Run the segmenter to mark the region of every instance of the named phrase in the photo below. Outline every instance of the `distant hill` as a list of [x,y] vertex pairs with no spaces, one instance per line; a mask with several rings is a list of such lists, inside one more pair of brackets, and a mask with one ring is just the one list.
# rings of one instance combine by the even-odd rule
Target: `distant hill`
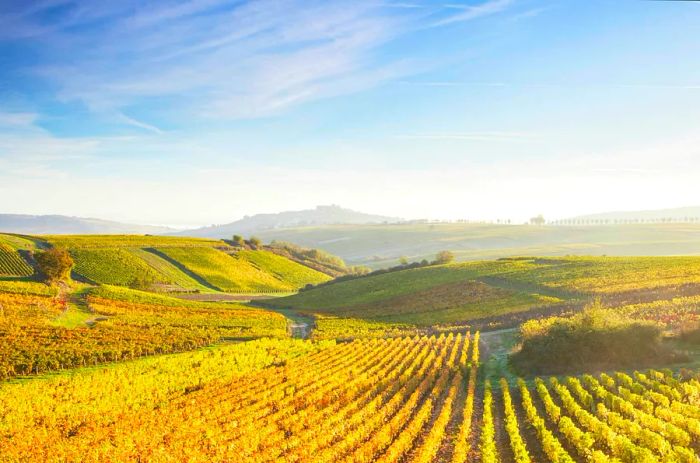
[[601,221],[611,223],[623,221],[627,222],[631,221],[636,222],[700,222],[700,206],[639,211],[617,211],[585,215],[575,217],[557,222],[566,224],[572,221],[590,221],[597,222]]
[[458,260],[478,260],[512,256],[611,255],[628,256],[651,255],[700,255],[700,223],[645,223],[631,225],[611,223],[599,226],[584,224],[549,226],[445,223],[439,224],[402,223],[398,224],[346,225],[331,225],[267,230],[256,234],[266,243],[274,240],[291,242],[304,247],[320,249],[343,258],[348,265],[367,265],[373,268],[387,267],[398,264],[400,256],[405,256],[411,261],[434,258],[435,254],[442,250],[450,250],[454,252]]
[[166,227],[130,224],[91,218],[85,218],[56,215],[34,215],[12,214],[0,214],[0,232],[27,234],[162,234],[173,232],[173,229]]
[[246,235],[257,234],[265,231],[285,228],[330,225],[343,224],[347,225],[391,223],[402,221],[400,218],[369,214],[346,209],[336,205],[318,206],[314,209],[265,214],[256,214],[231,223],[178,232],[174,234],[185,236],[217,238],[226,238],[235,234]]

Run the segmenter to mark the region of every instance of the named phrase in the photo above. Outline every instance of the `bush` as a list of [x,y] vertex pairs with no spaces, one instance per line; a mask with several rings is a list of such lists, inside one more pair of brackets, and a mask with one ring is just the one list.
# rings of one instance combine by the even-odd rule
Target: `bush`
[[56,282],[69,279],[74,262],[67,250],[59,248],[53,248],[39,253],[38,252],[35,256],[39,271],[44,278],[49,283]]
[[233,243],[239,246],[243,246],[245,245],[245,241],[242,235],[233,235],[232,239]]
[[440,251],[436,256],[436,260],[435,258],[434,264],[438,265],[450,263],[454,261],[455,257],[453,253],[449,251]]
[[262,242],[260,238],[254,236],[249,239],[249,242],[252,247],[257,249],[258,248],[262,245]]
[[662,330],[657,324],[629,319],[612,310],[603,308],[599,303],[595,303],[580,313],[569,318],[553,317],[541,320],[531,320],[523,324],[520,331],[522,344],[520,350],[511,356],[511,362],[520,374],[557,374],[584,371],[638,367],[674,359],[675,354],[662,345]]

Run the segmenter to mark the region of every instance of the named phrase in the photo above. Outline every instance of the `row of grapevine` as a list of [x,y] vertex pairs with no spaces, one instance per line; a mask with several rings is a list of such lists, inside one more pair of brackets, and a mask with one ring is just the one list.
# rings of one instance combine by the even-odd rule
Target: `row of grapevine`
[[34,272],[32,268],[19,254],[15,249],[4,243],[0,242],[0,276],[15,277],[31,276]]
[[[479,335],[449,334],[429,336],[360,339],[345,343],[280,340],[264,340],[168,358],[153,358],[147,364],[127,363],[108,370],[98,370],[34,382],[0,384],[0,455],[7,461],[232,461],[270,463],[279,461],[364,463],[517,462],[696,462],[700,441],[695,432],[699,411],[700,382],[682,379],[669,372],[619,373],[560,378],[492,382],[479,380]],[[228,366],[241,371],[218,376],[215,369]],[[189,370],[198,380],[188,380]],[[225,360],[235,354],[239,360]]]

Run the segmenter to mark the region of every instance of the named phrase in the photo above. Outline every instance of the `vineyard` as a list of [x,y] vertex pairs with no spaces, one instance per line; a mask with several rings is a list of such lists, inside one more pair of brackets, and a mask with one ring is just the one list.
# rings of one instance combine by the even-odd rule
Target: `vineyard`
[[[309,284],[317,284],[330,280],[330,276],[285,257],[263,249],[250,250],[233,247],[220,240],[172,237],[124,235],[85,236],[79,235],[38,236],[37,240],[44,240],[44,245],[68,249],[75,262],[74,275],[81,280],[96,284],[128,286],[164,292],[228,292],[250,294],[273,294],[293,292]],[[3,258],[0,247],[0,265]]]
[[20,277],[32,275],[34,272],[31,266],[25,262],[16,250],[10,246],[1,242],[0,243],[0,277]]
[[[191,350],[227,339],[251,339],[266,336],[286,337],[286,321],[282,315],[262,310],[231,304],[220,305],[182,301],[162,296],[146,296],[146,301],[139,300],[138,296],[128,297],[128,290],[122,290],[122,300],[103,297],[116,291],[102,290],[87,295],[82,308],[69,303],[65,297],[10,293],[0,293],[0,379],[23,375],[44,373],[108,362],[130,360],[143,356]],[[76,327],[61,326],[60,319],[70,312],[77,312],[85,322]]]
[[139,278],[149,281],[161,283],[167,283],[160,274],[153,269],[144,261],[122,248],[104,249],[75,249],[70,251],[75,263],[74,271],[90,281],[105,284],[127,286]]
[[73,375],[0,386],[0,453],[6,461],[167,461],[430,462],[655,462],[659,461],[696,462],[700,433],[700,382],[694,378],[681,378],[669,371],[600,374],[542,379],[491,382],[481,377],[479,333],[355,340],[345,344],[266,340],[129,363],[103,370],[79,372]]

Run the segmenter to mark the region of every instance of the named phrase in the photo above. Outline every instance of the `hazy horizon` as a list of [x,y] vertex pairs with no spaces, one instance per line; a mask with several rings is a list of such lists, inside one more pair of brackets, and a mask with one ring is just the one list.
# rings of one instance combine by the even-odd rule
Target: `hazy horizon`
[[538,0],[490,0],[474,2],[242,2],[208,1],[98,4],[61,0],[1,5],[0,47],[4,60],[0,78],[0,213],[57,214],[139,223],[192,227],[231,222],[245,215],[305,209],[332,203],[363,212],[409,218],[525,221],[537,213],[554,219],[617,210],[644,210],[700,204],[700,60],[700,42],[678,38],[695,36],[700,13],[697,2],[561,2]]

